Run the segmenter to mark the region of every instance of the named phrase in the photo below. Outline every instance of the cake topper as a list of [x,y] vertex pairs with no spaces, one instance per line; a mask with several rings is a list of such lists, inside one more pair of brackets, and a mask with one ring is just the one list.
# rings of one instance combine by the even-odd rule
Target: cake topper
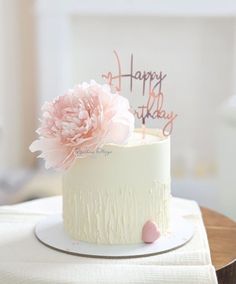
[[145,126],[148,119],[161,119],[165,121],[165,123],[162,129],[164,136],[168,136],[172,133],[173,129],[173,123],[177,116],[177,114],[172,111],[168,112],[164,107],[164,100],[165,96],[162,90],[162,86],[163,82],[167,75],[160,71],[159,72],[153,71],[146,71],[134,70],[134,57],[131,53],[130,62],[130,71],[126,73],[123,73],[123,69],[117,52],[114,51],[115,58],[117,66],[117,72],[113,73],[110,71],[105,74],[102,74],[102,78],[105,79],[106,83],[110,85],[112,89],[120,93],[121,93],[124,80],[128,80],[130,95],[134,96],[138,94],[134,91],[134,86],[135,82],[141,83],[142,88],[141,92],[141,96],[146,98],[146,102],[136,107],[131,107],[131,110],[135,117],[141,121],[143,130],[143,136],[145,136]]

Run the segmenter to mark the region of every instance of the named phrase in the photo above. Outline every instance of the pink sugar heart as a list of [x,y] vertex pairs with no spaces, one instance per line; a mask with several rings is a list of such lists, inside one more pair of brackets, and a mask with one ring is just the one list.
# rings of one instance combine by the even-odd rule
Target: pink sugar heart
[[144,225],[142,229],[142,238],[143,242],[148,243],[152,243],[157,240],[160,236],[160,230],[159,230],[157,225],[154,221],[150,220],[148,220]]

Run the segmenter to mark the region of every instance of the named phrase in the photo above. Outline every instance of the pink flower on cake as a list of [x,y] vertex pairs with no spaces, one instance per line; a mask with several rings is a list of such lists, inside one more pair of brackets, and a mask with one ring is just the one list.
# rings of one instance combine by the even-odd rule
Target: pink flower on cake
[[66,169],[70,167],[76,158],[85,156],[95,151],[107,143],[122,144],[126,143],[134,128],[134,115],[129,111],[130,107],[127,99],[118,94],[112,93],[108,85],[100,85],[91,80],[90,84],[86,83],[81,84],[70,90],[63,96],[57,97],[54,101],[45,103],[42,108],[43,114],[41,121],[41,125],[37,132],[41,137],[30,145],[31,152],[42,151],[38,157],[45,159],[45,164],[46,168]]

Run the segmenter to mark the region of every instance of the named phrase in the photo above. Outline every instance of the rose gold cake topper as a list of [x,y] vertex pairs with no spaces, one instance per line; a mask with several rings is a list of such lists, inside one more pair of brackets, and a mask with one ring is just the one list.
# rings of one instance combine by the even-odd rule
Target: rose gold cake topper
[[145,127],[147,119],[161,119],[165,121],[163,128],[163,135],[168,136],[172,133],[174,120],[176,119],[177,115],[173,111],[169,112],[164,109],[164,94],[162,90],[162,84],[167,75],[161,71],[157,72],[153,71],[139,71],[141,70],[134,71],[134,61],[133,54],[131,54],[130,63],[130,72],[123,74],[120,60],[117,52],[115,50],[114,53],[117,65],[117,74],[115,75],[110,71],[105,74],[102,74],[102,78],[105,79],[106,83],[110,85],[112,89],[118,92],[122,92],[122,84],[124,79],[129,80],[129,84],[130,94],[134,96],[133,91],[135,82],[139,82],[142,86],[141,96],[147,96],[147,99],[145,103],[136,107],[131,109],[131,110],[135,117],[142,121],[143,137],[145,137]]

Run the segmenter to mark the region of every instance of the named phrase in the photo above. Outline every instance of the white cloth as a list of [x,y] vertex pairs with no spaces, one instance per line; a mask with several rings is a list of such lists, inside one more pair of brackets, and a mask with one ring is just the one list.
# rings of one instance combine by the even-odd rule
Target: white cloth
[[61,197],[53,197],[33,201],[11,206],[4,206],[0,207],[0,283],[9,284],[13,284],[22,283],[26,284],[67,283],[135,283],[158,283],[205,284],[217,283],[215,270],[211,263],[210,254],[207,237],[201,216],[200,210],[196,202],[177,198],[173,198],[172,206],[183,216],[195,224],[196,230],[195,234],[191,241],[184,246],[170,252],[149,257],[130,259],[106,259],[79,257],[56,251],[45,246],[38,241],[34,235],[34,230],[35,224],[45,215],[61,213]]

